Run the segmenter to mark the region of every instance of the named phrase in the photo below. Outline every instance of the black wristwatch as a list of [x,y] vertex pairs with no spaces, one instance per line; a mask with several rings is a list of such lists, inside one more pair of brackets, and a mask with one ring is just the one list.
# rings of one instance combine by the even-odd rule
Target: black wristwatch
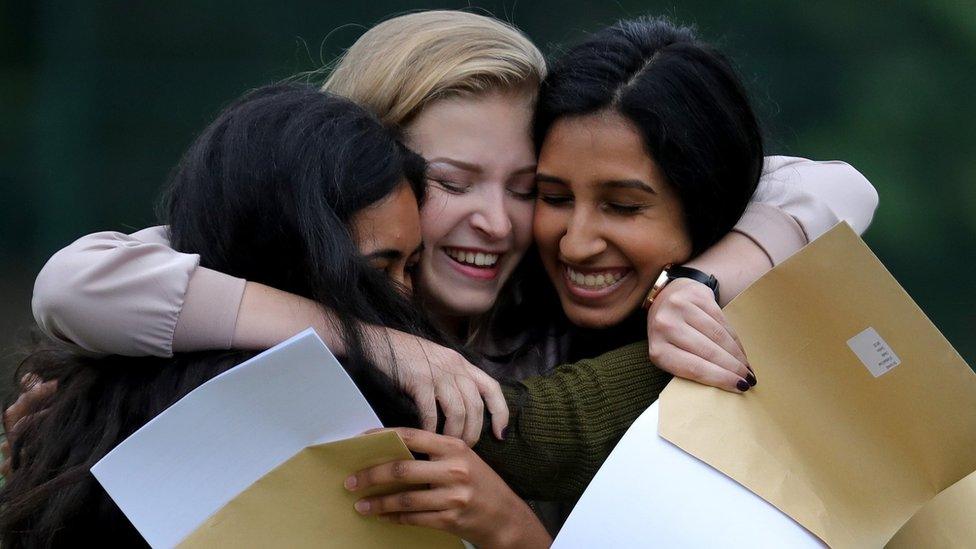
[[647,295],[643,303],[642,307],[646,310],[650,308],[658,294],[673,280],[679,278],[688,278],[703,284],[712,290],[716,301],[719,302],[719,281],[712,275],[707,274],[697,269],[681,265],[675,266],[669,264],[665,268]]

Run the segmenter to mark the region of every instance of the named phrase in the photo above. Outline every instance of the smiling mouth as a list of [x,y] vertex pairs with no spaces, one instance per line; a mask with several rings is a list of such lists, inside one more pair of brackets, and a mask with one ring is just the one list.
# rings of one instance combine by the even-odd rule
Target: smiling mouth
[[574,296],[590,299],[606,297],[618,289],[623,281],[628,278],[632,271],[628,268],[617,268],[601,270],[591,270],[587,272],[578,271],[564,264],[563,269],[564,279],[567,283],[567,288]]
[[445,247],[444,250],[447,255],[456,262],[464,266],[483,269],[494,269],[500,257],[500,254],[487,252],[467,250],[458,248],[449,248]]

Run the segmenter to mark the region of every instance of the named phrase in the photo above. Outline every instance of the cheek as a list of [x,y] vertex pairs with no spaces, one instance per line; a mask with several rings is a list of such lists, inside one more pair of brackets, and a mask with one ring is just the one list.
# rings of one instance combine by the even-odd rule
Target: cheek
[[433,246],[450,232],[451,228],[456,224],[457,210],[457,204],[453,203],[452,196],[444,192],[431,189],[428,194],[428,198],[420,212],[420,222],[423,242],[429,246]]
[[559,241],[562,235],[565,231],[566,219],[558,210],[543,205],[539,205],[535,210],[533,222],[533,233],[536,244],[545,259],[549,256],[558,253]]
[[529,201],[513,200],[509,207],[509,215],[512,225],[512,230],[516,249],[524,251],[533,242],[533,225],[535,206],[535,201]]

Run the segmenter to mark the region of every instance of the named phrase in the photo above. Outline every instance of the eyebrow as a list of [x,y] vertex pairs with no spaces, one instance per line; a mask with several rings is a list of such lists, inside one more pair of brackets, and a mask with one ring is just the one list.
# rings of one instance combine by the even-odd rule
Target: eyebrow
[[[623,180],[610,180],[599,183],[600,187],[615,189],[634,189],[643,191],[654,195],[658,194],[651,186],[641,180],[631,179]],[[538,173],[536,176],[536,182],[545,182],[557,184],[565,186],[569,186],[567,181],[558,177],[542,173]]]
[[[427,164],[434,164],[441,163],[450,165],[463,170],[475,173],[481,173],[484,171],[482,166],[475,164],[449,158],[439,157],[427,160]],[[534,173],[536,169],[536,164],[530,164],[522,167],[512,172],[512,175],[517,175],[527,173]]]
[[656,195],[657,193],[651,186],[641,180],[631,179],[625,180],[612,180],[603,182],[599,185],[604,188],[625,189],[634,189],[639,190]]
[[[370,253],[365,256],[367,260],[380,259],[391,261],[395,261],[404,257],[402,252],[399,250],[391,248],[377,250]],[[406,257],[411,257],[421,252],[424,247],[423,242],[413,251]]]

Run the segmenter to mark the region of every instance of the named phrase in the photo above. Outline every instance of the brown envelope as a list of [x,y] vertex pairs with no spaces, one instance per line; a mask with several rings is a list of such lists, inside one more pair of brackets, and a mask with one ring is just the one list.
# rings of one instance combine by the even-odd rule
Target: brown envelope
[[780,509],[833,547],[878,547],[884,545],[920,508],[944,490],[976,469],[976,376],[852,229],[842,223],[767,274],[726,307],[725,314],[740,336],[760,384],[741,396],[682,380],[674,380],[661,395],[661,436],[725,473]]
[[463,546],[458,538],[433,529],[394,524],[360,516],[353,508],[354,502],[365,495],[377,495],[377,490],[365,490],[354,495],[343,488],[342,483],[350,474],[362,469],[393,460],[412,459],[411,454],[395,432],[385,431],[330,443],[308,447],[257,481],[213,515],[180,544],[181,548],[228,547],[351,548],[459,549]]

